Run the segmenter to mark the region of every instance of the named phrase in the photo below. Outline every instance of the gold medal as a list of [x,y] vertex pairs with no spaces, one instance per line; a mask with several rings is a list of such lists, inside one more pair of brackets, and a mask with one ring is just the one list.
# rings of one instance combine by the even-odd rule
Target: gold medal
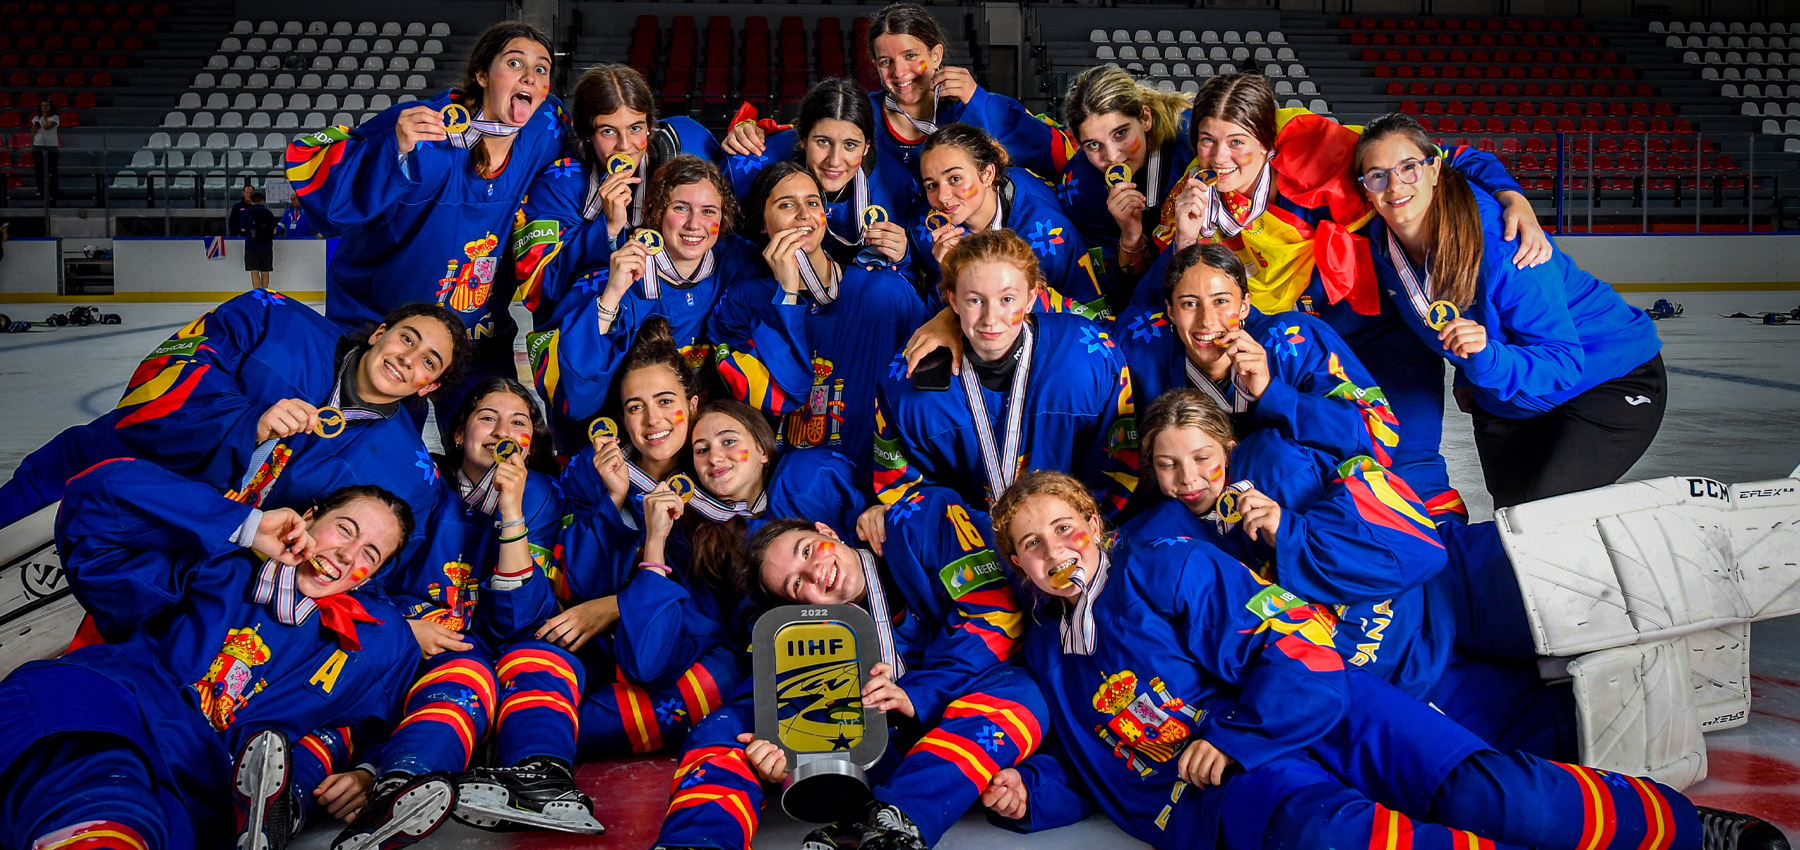
[[1132,169],[1128,164],[1120,162],[1109,165],[1104,172],[1104,180],[1109,187],[1115,186],[1124,183],[1130,182],[1132,178]]
[[335,407],[328,406],[318,409],[318,422],[314,429],[314,433],[326,439],[331,439],[343,433],[347,426],[347,421],[343,412]]
[[1242,516],[1238,504],[1240,493],[1235,490],[1227,490],[1218,497],[1215,509],[1220,519],[1227,523],[1236,523],[1242,520]]
[[871,205],[864,210],[863,217],[863,224],[865,228],[890,220],[888,212],[884,208],[879,205]]
[[1427,324],[1435,330],[1441,330],[1451,322],[1461,317],[1459,308],[1453,303],[1442,300],[1431,302],[1427,310]]
[[467,108],[459,104],[451,103],[442,108],[440,112],[443,119],[445,130],[451,134],[461,134],[469,129],[471,117]]
[[940,211],[934,211],[925,218],[925,225],[927,229],[934,232],[950,224],[950,221],[947,215]]
[[588,435],[591,441],[597,440],[601,438],[608,438],[617,439],[619,432],[617,423],[609,417],[599,417],[592,422],[588,430]]
[[1203,184],[1209,187],[1215,186],[1219,178],[1219,174],[1216,170],[1208,168],[1199,170],[1193,177],[1198,180]]
[[520,452],[523,448],[519,442],[509,438],[500,440],[495,446],[494,453],[496,462],[504,462]]
[[645,248],[647,254],[653,256],[663,251],[663,239],[659,232],[648,229],[640,229],[632,238]]
[[695,485],[691,478],[680,472],[667,479],[670,490],[680,497],[684,503],[688,502],[693,496]]
[[608,159],[607,166],[607,170],[608,174],[616,174],[633,169],[637,166],[635,160],[628,156],[623,154],[614,154]]

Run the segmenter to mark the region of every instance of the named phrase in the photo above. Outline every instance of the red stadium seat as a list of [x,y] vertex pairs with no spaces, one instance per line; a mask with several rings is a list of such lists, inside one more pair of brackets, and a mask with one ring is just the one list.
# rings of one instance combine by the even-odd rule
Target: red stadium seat
[[73,100],[72,105],[78,109],[87,109],[94,108],[97,102],[95,96],[91,93],[83,92],[77,94]]

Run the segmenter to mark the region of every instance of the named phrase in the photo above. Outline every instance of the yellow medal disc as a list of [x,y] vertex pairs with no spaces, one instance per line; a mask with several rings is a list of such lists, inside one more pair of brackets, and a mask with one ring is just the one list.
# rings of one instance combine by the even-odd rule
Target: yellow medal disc
[[1201,169],[1193,176],[1198,180],[1205,185],[1211,187],[1217,184],[1219,177],[1219,173],[1213,169]]
[[1228,523],[1237,523],[1243,518],[1238,508],[1239,491],[1229,490],[1221,494],[1216,504],[1216,511],[1220,519]]
[[602,438],[617,438],[619,433],[617,423],[609,417],[599,417],[592,422],[588,431],[590,442]]
[[330,440],[343,433],[347,426],[346,417],[340,409],[330,406],[319,408],[318,415],[318,422],[314,430],[317,435]]
[[663,239],[658,232],[648,229],[641,229],[633,236],[634,240],[643,246],[648,254],[653,256],[663,251]]
[[940,211],[934,211],[927,216],[925,220],[925,225],[928,230],[935,231],[951,223],[947,215]]
[[863,217],[863,223],[865,228],[878,223],[889,221],[889,214],[885,209],[879,205],[871,205],[864,210]]
[[511,439],[502,439],[495,445],[494,455],[497,462],[505,462],[522,450],[520,443]]
[[1441,330],[1451,322],[1461,317],[1459,308],[1451,302],[1440,300],[1431,303],[1427,310],[1427,323],[1435,330]]
[[440,111],[446,131],[451,134],[459,134],[465,132],[470,126],[471,117],[467,108],[459,104],[454,103],[444,106]]
[[684,503],[692,499],[694,491],[694,481],[684,474],[678,473],[668,478],[667,482],[671,491],[680,496]]
[[636,168],[636,162],[629,156],[622,154],[615,154],[609,158],[607,165],[607,170],[608,174],[615,174]]
[[1109,187],[1128,182],[1132,180],[1132,169],[1127,163],[1114,163],[1106,168],[1104,175],[1105,182]]

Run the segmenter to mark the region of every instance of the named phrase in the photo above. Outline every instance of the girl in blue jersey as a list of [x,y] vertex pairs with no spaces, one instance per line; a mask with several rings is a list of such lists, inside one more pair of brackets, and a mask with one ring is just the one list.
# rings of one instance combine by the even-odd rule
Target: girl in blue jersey
[[[642,233],[653,234],[657,248],[635,238],[609,255],[607,267],[578,280],[557,330],[532,336],[530,350],[538,388],[553,411],[570,422],[585,423],[599,412],[613,389],[616,370],[642,326],[653,316],[665,317],[677,344],[695,369],[711,359],[712,348],[706,329],[708,315],[729,288],[760,273],[760,261],[748,244],[731,236],[739,215],[737,201],[716,165],[685,154],[660,167],[652,181],[645,213],[654,224]],[[563,452],[573,452],[578,443],[567,424],[559,435]]]
[[555,324],[571,291],[584,276],[606,270],[611,251],[623,246],[635,227],[658,227],[655,216],[646,218],[648,191],[658,170],[679,155],[690,154],[718,165],[723,155],[708,130],[686,115],[658,119],[652,90],[637,70],[625,65],[601,64],[583,73],[569,99],[573,132],[569,147],[537,175],[526,194],[512,232],[511,246],[522,297],[539,331]]
[[[514,291],[513,265],[504,257],[518,205],[532,179],[563,151],[564,129],[559,106],[549,95],[552,49],[549,38],[528,23],[504,22],[492,25],[474,42],[459,87],[422,102],[397,104],[355,129],[335,127],[302,136],[287,148],[287,175],[308,220],[323,235],[340,237],[327,272],[327,317],[350,330],[403,304],[424,300],[445,306],[461,316],[478,348],[475,374],[512,374],[515,325],[506,310]],[[450,418],[462,396],[459,387],[438,404],[440,431],[447,440]]]
[[856,468],[859,486],[865,487],[873,468],[872,445],[876,386],[892,355],[924,319],[924,305],[910,281],[892,268],[839,263],[828,253],[830,235],[819,219],[827,197],[815,175],[792,161],[772,163],[757,176],[749,201],[750,228],[766,240],[763,255],[773,276],[739,284],[722,300],[709,321],[709,335],[718,345],[718,371],[730,395],[782,421],[777,435],[782,444],[794,448],[823,447],[846,456]]
[[1187,130],[1193,96],[1156,90],[1138,83],[1126,71],[1112,64],[1088,69],[1071,82],[1064,99],[1064,122],[1083,154],[1063,169],[1058,192],[1065,210],[1091,244],[1100,246],[1118,287],[1107,294],[1120,306],[1129,298],[1129,284],[1142,275],[1161,247],[1152,238],[1161,209],[1178,190],[1183,167],[1194,156]]
[[1044,282],[1031,246],[1013,231],[987,231],[964,236],[944,258],[942,293],[963,334],[963,361],[947,392],[923,388],[906,376],[906,355],[898,353],[880,384],[876,419],[874,492],[883,504],[894,506],[921,482],[953,488],[970,504],[987,505],[1025,469],[1046,468],[1073,471],[1104,497],[1110,511],[1121,510],[1135,485],[1136,450],[1129,373],[1114,341],[1093,321],[1067,313],[1033,312]]
[[1725,847],[1737,840],[1728,815],[1702,810],[1671,788],[1649,780],[1497,750],[1432,708],[1361,670],[1346,670],[1333,646],[1332,614],[1259,577],[1205,541],[1179,537],[1111,542],[1085,486],[1059,473],[1034,471],[1021,478],[994,507],[996,545],[1028,582],[1045,622],[1030,630],[1025,654],[1044,694],[1064,757],[1046,763],[1041,755],[994,779],[1012,790],[994,798],[1033,829],[1059,825],[1083,813],[1080,798],[1085,791],[1121,829],[1158,848],[1422,847]]
[[426,777],[448,778],[472,767],[492,734],[498,749],[497,762],[462,778],[455,801],[458,818],[482,825],[503,820],[579,832],[592,830],[591,802],[574,787],[575,713],[582,671],[571,656],[532,635],[556,611],[554,550],[564,509],[554,481],[547,423],[528,389],[513,380],[495,377],[475,383],[458,413],[450,452],[441,462],[448,489],[430,518],[427,546],[385,581],[390,596],[408,618],[424,659],[405,701],[406,716],[381,748],[373,803],[340,836],[339,845],[398,840],[367,836],[422,831],[426,824],[408,823],[410,807],[388,804],[427,782]]
[[1548,263],[1523,269],[1513,264],[1500,206],[1487,192],[1472,191],[1463,175],[1442,167],[1440,152],[1414,120],[1396,113],[1372,121],[1356,144],[1353,170],[1381,221],[1371,227],[1369,240],[1378,275],[1401,319],[1424,344],[1456,367],[1458,383],[1472,398],[1476,442],[1488,488],[1497,508],[1614,483],[1644,454],[1660,426],[1666,402],[1666,377],[1652,320],[1553,247]]
[[867,97],[848,79],[826,79],[815,85],[801,101],[795,127],[768,135],[760,153],[729,155],[726,167],[737,195],[747,200],[754,195],[754,182],[769,164],[789,160],[797,162],[818,179],[823,191],[826,219],[825,250],[836,262],[873,268],[910,266],[905,228],[918,204],[916,180],[899,159],[874,147],[875,116]]
[[393,721],[418,651],[398,612],[376,588],[365,587],[411,534],[412,514],[404,502],[379,487],[355,485],[324,494],[303,513],[284,508],[257,510],[143,460],[117,459],[94,466],[72,481],[58,518],[56,539],[73,595],[116,640],[19,667],[0,686],[0,720],[9,732],[0,743],[0,845],[15,848],[267,847],[291,833],[295,812],[286,805],[290,744],[317,728],[364,724],[384,728]]
[[[1058,174],[1073,154],[1072,144],[1061,129],[1031,114],[1019,101],[981,88],[967,69],[945,65],[946,39],[941,25],[929,11],[914,3],[894,3],[871,15],[869,33],[871,57],[883,88],[867,95],[880,125],[873,139],[883,158],[900,162],[917,178],[920,147],[938,128],[959,120],[982,128],[999,139],[1022,165],[1044,175]],[[756,123],[753,112],[740,112],[723,144],[729,154],[765,155],[765,135],[771,128]]]
[[966,234],[991,229],[1010,229],[1025,239],[1037,255],[1049,289],[1093,314],[1106,310],[1099,274],[1099,257],[1091,256],[1085,239],[1064,214],[1052,189],[1041,179],[1022,167],[1012,167],[1010,155],[987,132],[959,121],[941,128],[923,146],[920,169],[926,205],[911,230],[917,275],[928,293],[936,293],[942,257]]

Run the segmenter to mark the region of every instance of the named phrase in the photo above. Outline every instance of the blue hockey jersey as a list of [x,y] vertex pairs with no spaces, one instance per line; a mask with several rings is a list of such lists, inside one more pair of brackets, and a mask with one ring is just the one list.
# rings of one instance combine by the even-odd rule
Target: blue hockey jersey
[[[1040,269],[1048,285],[1067,299],[1096,313],[1106,307],[1101,279],[1103,261],[1098,250],[1089,248],[1089,243],[1064,212],[1053,189],[1025,168],[1013,167],[1005,173],[997,219],[1000,227],[1011,230],[1027,241],[1040,263]],[[932,210],[922,205],[909,231],[917,276],[927,291],[937,293],[941,270],[932,252],[931,228],[924,222]]]
[[[861,245],[865,211],[872,206],[880,206],[891,221],[903,226],[912,219],[921,203],[917,178],[900,159],[877,149],[868,154],[875,159],[865,172],[854,175],[852,183],[840,190],[838,199],[825,198],[828,232],[824,248],[839,263],[875,267],[909,267],[917,258],[909,256],[897,264],[875,249]],[[725,167],[736,194],[745,203],[751,203],[751,189],[755,179],[769,163],[788,159],[805,164],[797,149],[797,130],[791,129],[767,135],[764,153],[753,155],[727,155]]]
[[508,159],[493,178],[482,178],[470,164],[470,153],[448,140],[422,142],[408,155],[399,154],[395,125],[401,111],[422,106],[440,110],[466,106],[453,91],[422,101],[398,103],[354,129],[336,126],[301,136],[286,151],[287,176],[309,221],[320,233],[341,238],[327,271],[327,317],[347,330],[374,323],[400,305],[422,301],[438,303],[460,314],[484,359],[509,361],[515,326],[506,309],[515,291],[514,265],[505,258],[520,202],[532,180],[562,153],[566,134],[560,101],[549,97],[514,138]]
[[635,188],[631,222],[616,238],[609,236],[606,218],[595,193],[605,175],[583,162],[573,141],[531,181],[512,228],[510,243],[520,297],[532,314],[535,329],[543,330],[562,318],[563,306],[577,280],[587,273],[607,270],[613,249],[622,245],[636,226],[660,227],[660,223],[642,221],[644,203],[658,164],[679,154],[690,154],[719,165],[724,155],[710,133],[700,123],[682,115],[659,120],[644,158],[648,165]]
[[709,321],[708,335],[717,345],[717,370],[732,396],[781,420],[776,433],[782,444],[798,448],[825,447],[842,454],[854,464],[859,484],[865,490],[872,475],[876,384],[893,356],[926,318],[924,306],[910,282],[897,271],[850,266],[843,270],[836,300],[822,306],[806,292],[793,304],[785,303],[785,293],[772,277],[737,285],[721,302]]
[[[883,503],[895,504],[923,482],[954,488],[968,504],[988,506],[1020,471],[1045,468],[1070,473],[1089,485],[1109,512],[1120,510],[1136,485],[1137,437],[1129,372],[1114,341],[1094,322],[1065,312],[1027,315],[1024,338],[1032,350],[1016,369],[1029,370],[1022,399],[984,388],[967,362],[948,392],[920,391],[905,374],[905,360],[897,356],[880,382],[875,437],[875,494]],[[997,469],[991,469],[976,427],[973,398],[978,396],[987,413],[982,424],[993,431]],[[1016,440],[1010,436],[1013,422],[1018,430]]]
[[355,627],[358,648],[350,648],[312,616],[290,626],[277,620],[274,604],[253,601],[263,558],[230,542],[253,509],[142,460],[120,460],[95,468],[72,482],[58,517],[57,541],[71,588],[113,641],[21,667],[8,681],[37,695],[36,705],[60,708],[5,718],[14,734],[0,748],[0,765],[8,764],[33,742],[57,733],[102,733],[120,736],[145,757],[166,798],[189,814],[190,824],[172,823],[176,834],[190,832],[189,846],[228,846],[235,831],[230,794],[232,761],[243,739],[264,729],[279,729],[295,742],[317,728],[384,725],[394,719],[418,658],[418,647],[399,612],[374,592],[350,594],[374,620]]
[[[1014,163],[1050,180],[1076,157],[1076,143],[1066,130],[1048,119],[1031,113],[1017,100],[978,87],[967,103],[951,99],[939,99],[933,126],[943,126],[960,121],[984,130],[1005,148]],[[901,140],[892,128],[896,125],[907,126],[911,119],[884,108],[886,90],[876,90],[869,95],[877,120],[875,145],[883,157],[901,161],[916,182],[919,172],[919,157],[924,140],[909,143]]]

